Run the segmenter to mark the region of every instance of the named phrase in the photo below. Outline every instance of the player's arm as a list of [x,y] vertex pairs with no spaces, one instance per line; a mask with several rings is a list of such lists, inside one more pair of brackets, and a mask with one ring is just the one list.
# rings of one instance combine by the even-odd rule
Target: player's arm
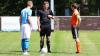
[[28,14],[28,22],[31,27],[32,27],[32,31],[33,29],[32,18],[31,14],[32,16],[32,11],[29,11]]
[[37,18],[38,30],[41,31],[40,26],[40,16],[37,17]]
[[19,18],[20,28],[21,28],[22,19],[21,15]]
[[38,27],[38,31],[41,31],[40,24],[41,26],[40,22],[40,18],[41,14],[40,9],[37,13],[37,21]]
[[50,9],[50,15],[47,16],[51,19],[54,19],[53,13]]
[[51,19],[54,19],[54,16],[53,15],[49,15],[47,16]]
[[77,15],[78,22],[77,25],[80,25],[81,21],[81,19],[80,15]]
[[28,16],[28,22],[32,29],[33,30],[32,18],[31,16]]
[[28,21],[30,25],[32,25],[31,16],[28,16]]
[[31,19],[32,12],[31,9],[28,13],[28,22],[31,26],[32,24],[32,20],[31,22],[32,17]]

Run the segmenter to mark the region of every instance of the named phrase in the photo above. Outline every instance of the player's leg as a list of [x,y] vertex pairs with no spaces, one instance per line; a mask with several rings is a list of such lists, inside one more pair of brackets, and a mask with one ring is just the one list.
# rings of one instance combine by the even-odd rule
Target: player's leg
[[41,36],[40,43],[40,51],[41,51],[44,45],[44,36]]
[[27,54],[29,48],[29,44],[31,31],[30,26],[27,24],[23,26],[24,30],[23,31],[22,44],[22,48],[23,52]]
[[30,37],[31,31],[30,25],[28,23],[25,27],[25,48],[27,52],[29,48]]
[[22,39],[22,48],[23,52],[28,52],[29,44],[29,39],[25,38],[27,39]]
[[75,38],[76,45],[76,49],[77,49],[76,53],[80,53],[80,41],[78,37],[78,28],[76,27],[77,28],[72,27],[72,33],[74,40]]
[[49,53],[51,52],[50,47],[50,36],[47,36],[46,39],[47,48]]
[[79,38],[76,38],[75,42],[76,40],[76,46],[77,52],[75,53],[80,53],[80,42]]
[[24,36],[25,27],[26,26],[22,25],[21,30],[21,35],[22,39],[21,37],[21,44],[22,50],[24,53],[25,46],[25,42],[24,44],[25,40],[24,42],[25,34]]
[[48,52],[51,53],[50,46],[50,41],[51,31],[51,27],[47,27],[46,34],[46,45],[47,43]]
[[41,27],[40,36],[40,51],[41,51],[44,45],[44,40],[45,34],[44,27]]
[[75,30],[76,34],[76,38],[75,39],[76,43],[76,47],[77,51],[76,53],[80,53],[80,42],[78,34],[78,26]]

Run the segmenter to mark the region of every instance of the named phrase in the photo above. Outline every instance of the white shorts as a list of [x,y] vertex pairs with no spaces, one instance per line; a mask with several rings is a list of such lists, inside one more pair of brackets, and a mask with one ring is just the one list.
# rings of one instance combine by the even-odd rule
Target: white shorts
[[22,39],[30,38],[31,30],[30,25],[28,24],[22,24],[21,29],[21,35]]

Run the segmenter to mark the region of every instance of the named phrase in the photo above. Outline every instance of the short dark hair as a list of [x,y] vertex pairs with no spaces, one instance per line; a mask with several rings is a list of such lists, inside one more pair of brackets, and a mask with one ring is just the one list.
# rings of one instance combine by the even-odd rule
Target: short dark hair
[[43,2],[43,5],[48,4],[50,3],[46,0]]
[[78,7],[77,3],[73,3],[71,6],[76,9],[78,8]]

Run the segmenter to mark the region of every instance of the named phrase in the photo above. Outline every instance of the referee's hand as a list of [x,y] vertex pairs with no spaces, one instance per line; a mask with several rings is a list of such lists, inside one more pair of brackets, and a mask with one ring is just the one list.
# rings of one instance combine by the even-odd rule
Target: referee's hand
[[48,15],[48,18],[53,18],[53,16],[52,15]]

